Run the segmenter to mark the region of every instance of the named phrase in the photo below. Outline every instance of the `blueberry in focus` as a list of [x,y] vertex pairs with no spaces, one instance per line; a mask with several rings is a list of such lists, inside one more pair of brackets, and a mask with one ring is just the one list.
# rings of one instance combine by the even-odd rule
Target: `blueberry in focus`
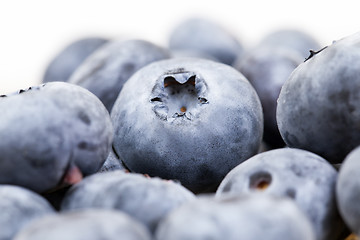
[[232,65],[237,58],[243,53],[243,47],[239,40],[230,32],[222,26],[207,19],[201,18],[189,18],[175,26],[169,37],[169,49],[174,50],[184,50],[202,52],[213,57],[219,61],[228,65]]
[[261,101],[264,115],[264,134],[263,139],[269,147],[274,148],[284,147],[285,144],[279,132],[276,120],[276,116],[277,100],[282,86],[296,67],[304,60],[298,52],[288,48],[282,47],[270,47],[265,44],[256,46],[245,54],[235,65],[236,70],[237,69],[248,79],[255,89]]
[[280,198],[268,195],[260,195],[252,193],[240,196],[223,196],[219,199],[215,199],[210,197],[200,198],[198,200],[186,203],[173,211],[163,220],[160,223],[156,231],[155,236],[155,240],[180,240],[187,239],[206,240],[210,239],[215,240],[257,240],[261,239],[274,240],[284,239],[291,240],[316,240],[314,232],[310,222],[292,201],[286,198]]
[[133,240],[151,240],[151,235],[147,229],[140,223],[124,213],[105,210],[85,210],[66,213],[62,213],[51,216],[47,216],[31,223],[15,236],[14,240],[42,240],[46,239],[57,240],[98,240],[102,239],[109,240],[116,240],[120,239]]
[[172,210],[184,203],[195,199],[195,195],[191,192],[179,184],[172,181],[168,181],[157,178],[147,178],[141,174],[125,173],[122,171],[114,171],[105,173],[99,173],[83,179],[81,182],[73,186],[66,195],[62,203],[61,211],[72,211],[78,209],[89,209],[93,208],[110,209],[118,210],[126,213],[146,225],[150,231],[154,231],[159,221]]
[[124,84],[132,74],[142,67],[154,61],[170,58],[170,54],[167,49],[163,48],[145,40],[129,40],[125,41],[119,40],[115,40],[109,42],[96,51],[83,62],[70,77],[69,82],[84,87],[94,94],[102,101],[109,112],[110,112],[115,101]]
[[87,90],[73,84],[62,82],[52,82],[22,90],[17,93],[0,97],[0,110],[2,114],[0,121],[0,183],[19,185],[40,193],[52,190],[63,183],[70,184],[80,181],[82,177],[97,172],[102,166],[110,151],[113,135],[113,128],[109,114],[99,99]]
[[336,42],[316,53],[298,66],[293,72],[283,86],[279,96],[277,110],[277,119],[279,130],[286,144],[290,147],[299,148],[314,152],[334,164],[341,163],[348,153],[360,144],[360,130],[359,126],[360,118],[360,110],[359,106],[360,98],[360,92],[357,90],[360,82],[360,69],[357,67],[360,63],[360,33],[355,33]]
[[228,173],[221,183],[216,193],[217,197],[226,194],[244,194],[254,192],[281,197],[287,197],[293,200],[310,220],[313,226],[318,240],[336,240],[343,228],[343,223],[336,206],[335,187],[337,176],[337,172],[333,166],[320,156],[304,150],[298,149],[283,148],[268,151],[256,155],[244,162],[240,164]]
[[21,187],[9,185],[0,184],[0,227],[1,225],[0,238],[2,240],[12,240],[15,234],[32,222],[47,215],[55,214],[55,211],[49,203],[42,197],[36,193],[27,189]]
[[346,224],[352,231],[358,235],[360,234],[360,209],[358,203],[360,196],[360,182],[358,177],[359,175],[359,168],[360,148],[357,147],[349,153],[346,157],[343,163],[340,168],[338,179],[336,186],[336,193],[338,206],[340,213]]
[[43,82],[62,81],[67,82],[70,76],[81,63],[91,54],[97,49],[104,44],[108,42],[108,40],[104,38],[98,37],[85,37],[72,42],[59,52],[52,60],[49,64],[46,69],[42,80]]
[[128,80],[116,101],[111,113],[114,129],[114,139],[113,146],[115,153],[119,156],[130,171],[156,176],[166,179],[176,179],[193,192],[211,191],[216,188],[225,175],[235,166],[257,153],[261,142],[263,131],[263,118],[260,100],[251,84],[242,74],[230,66],[208,60],[191,58],[174,58],[153,63],[141,69]]
[[304,59],[308,57],[310,50],[317,50],[321,48],[319,41],[312,35],[300,29],[293,29],[290,28],[286,29],[279,29],[275,31],[270,32],[261,39],[259,45],[267,45],[270,47],[283,47],[291,49],[297,51]]

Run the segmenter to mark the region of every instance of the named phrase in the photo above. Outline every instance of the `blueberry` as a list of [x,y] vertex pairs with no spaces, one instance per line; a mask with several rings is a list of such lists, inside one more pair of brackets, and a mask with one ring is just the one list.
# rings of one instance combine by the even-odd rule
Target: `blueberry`
[[2,240],[12,240],[15,234],[27,225],[36,220],[50,214],[54,214],[55,210],[51,206],[44,198],[34,192],[21,187],[8,185],[0,184],[0,227],[1,225],[0,238]]
[[87,210],[85,211],[78,211],[66,213],[61,213],[56,215],[44,217],[30,224],[15,236],[14,240],[42,240],[47,239],[58,240],[62,239],[71,240],[97,240],[101,239],[112,240],[122,239],[131,240],[151,240],[151,235],[147,229],[143,225],[127,215],[120,212],[116,212],[105,210]]
[[119,170],[128,171],[126,167],[121,160],[114,152],[112,148],[108,156],[103,165],[99,171],[100,172],[105,172]]
[[132,76],[125,85],[114,105],[111,115],[115,131],[113,146],[116,153],[123,161],[130,171],[142,173],[167,179],[177,179],[186,187],[194,192],[209,191],[216,188],[227,172],[243,161],[257,153],[261,142],[263,130],[263,120],[261,104],[255,90],[243,75],[230,66],[208,60],[191,58],[176,58],[157,62],[144,67]]
[[174,27],[169,37],[169,48],[173,50],[188,50],[202,52],[213,57],[223,63],[230,65],[243,53],[243,47],[239,40],[225,28],[217,23],[203,18],[189,18]]
[[142,67],[154,61],[165,59],[170,57],[170,53],[165,49],[147,41],[141,40],[129,40],[125,41],[117,40],[106,44],[95,52],[81,64],[70,78],[69,82],[83,87],[89,90],[97,96],[104,104],[110,113],[110,111],[123,85],[133,73]]
[[360,93],[358,90],[360,70],[356,67],[360,62],[360,32],[356,34],[346,37],[336,42],[319,52],[315,53],[306,61],[297,67],[283,86],[279,95],[277,111],[277,119],[279,130],[286,144],[290,147],[305,149],[315,153],[323,157],[332,163],[341,163],[347,154],[354,148],[360,144],[360,130],[358,126],[360,121],[360,113],[358,103],[360,100]]
[[113,130],[109,114],[99,99],[87,90],[73,84],[62,82],[52,82],[27,90],[19,91],[20,94],[13,95],[0,98],[0,111],[2,115],[0,119],[0,183],[20,185],[41,193],[55,188],[61,181],[72,183],[81,180],[81,175],[88,175],[96,172],[100,169],[109,153],[111,146],[113,134]]
[[283,239],[292,240],[315,240],[313,229],[309,221],[292,201],[285,198],[280,198],[264,195],[248,194],[241,196],[224,196],[220,199],[206,198],[201,198],[195,201],[189,202],[174,210],[163,220],[160,223],[155,234],[155,240],[179,240],[188,239],[205,240],[209,239],[214,240],[256,240],[260,239],[275,240]]
[[113,171],[105,173],[99,173],[86,178],[82,181],[71,188],[64,198],[61,209],[63,211],[92,208],[115,209],[126,213],[143,223],[152,231],[156,228],[157,224],[165,215],[185,202],[195,199],[193,194],[179,184],[171,181],[167,181],[157,178],[147,178],[141,174],[125,173],[122,171]]
[[241,58],[235,65],[235,66],[250,82],[253,85],[259,96],[262,104],[264,116],[264,134],[263,138],[269,147],[274,148],[279,148],[285,146],[285,144],[278,130],[276,119],[276,114],[277,100],[282,86],[288,78],[293,70],[304,60],[298,52],[288,48],[280,47],[269,47],[268,45],[264,44],[255,47]]
[[336,186],[336,193],[339,210],[346,224],[352,231],[358,235],[360,234],[360,209],[358,204],[358,200],[360,197],[360,182],[358,178],[359,167],[360,147],[357,147],[348,154],[340,168],[338,179]]
[[267,45],[270,47],[285,47],[296,51],[304,58],[308,57],[310,50],[316,50],[321,48],[320,44],[316,38],[310,34],[302,30],[298,29],[294,29],[288,28],[290,29],[279,29],[275,31],[270,32],[266,35],[263,38],[258,45]]
[[199,58],[206,59],[219,62],[217,59],[210,55],[204,52],[202,52],[194,50],[183,50],[179,49],[181,50],[172,50],[171,52],[171,56],[173,57],[177,57],[184,58],[184,57]]
[[72,42],[59,52],[52,60],[47,67],[44,75],[42,80],[43,82],[62,81],[68,81],[69,77],[82,62],[93,52],[104,44],[108,42],[108,40],[104,38],[98,37],[85,37]]
[[226,193],[237,193],[242,194],[252,192],[260,192],[264,194],[282,197],[288,197],[294,200],[299,207],[311,221],[315,229],[318,240],[325,240],[336,239],[342,229],[342,221],[337,211],[335,195],[335,186],[337,178],[337,171],[326,160],[319,156],[310,152],[298,149],[283,148],[268,151],[258,154],[237,166],[224,178],[217,191],[215,196],[220,196]]

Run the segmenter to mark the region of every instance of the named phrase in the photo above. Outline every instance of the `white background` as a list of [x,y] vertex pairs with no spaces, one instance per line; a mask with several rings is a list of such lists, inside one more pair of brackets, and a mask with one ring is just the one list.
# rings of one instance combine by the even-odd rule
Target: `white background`
[[245,46],[250,46],[258,41],[265,34],[278,28],[296,28],[304,30],[318,39],[323,46],[330,44],[334,40],[347,36],[360,30],[360,17],[358,4],[356,0],[327,1],[307,0],[292,1],[288,0],[249,0],[245,1],[217,0],[179,0],[175,1],[157,0],[133,0],[129,1],[101,0],[64,0],[60,1],[42,0],[0,0],[0,95],[40,83],[47,64],[60,50],[72,41],[81,37],[90,36],[100,36],[110,38],[141,38],[161,45],[166,46],[169,34],[173,27],[187,17],[197,16],[210,18],[234,33]]

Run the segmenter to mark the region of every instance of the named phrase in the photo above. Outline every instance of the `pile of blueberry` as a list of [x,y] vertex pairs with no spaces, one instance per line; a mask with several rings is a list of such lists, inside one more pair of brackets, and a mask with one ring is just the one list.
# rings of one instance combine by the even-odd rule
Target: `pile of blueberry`
[[296,30],[281,30],[269,34],[251,48],[245,48],[239,40],[217,23],[202,19],[188,19],[174,29],[165,48],[145,40],[119,40],[99,38],[85,38],[72,43],[60,52],[50,63],[40,84],[0,97],[0,240],[82,239],[177,240],[261,240],[333,240],[356,239],[360,232],[360,146],[360,32],[340,39],[325,47],[307,33]]

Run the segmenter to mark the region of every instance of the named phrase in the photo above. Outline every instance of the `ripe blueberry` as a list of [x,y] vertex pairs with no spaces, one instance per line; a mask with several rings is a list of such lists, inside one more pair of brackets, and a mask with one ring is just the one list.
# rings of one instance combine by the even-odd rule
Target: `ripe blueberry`
[[141,69],[128,80],[114,105],[111,115],[115,131],[113,147],[115,152],[123,161],[130,171],[142,173],[167,179],[177,179],[186,187],[195,192],[208,190],[216,188],[227,172],[243,161],[257,153],[263,135],[263,120],[261,103],[254,89],[246,78],[240,73],[230,66],[208,60],[187,58],[174,58],[153,63]]

